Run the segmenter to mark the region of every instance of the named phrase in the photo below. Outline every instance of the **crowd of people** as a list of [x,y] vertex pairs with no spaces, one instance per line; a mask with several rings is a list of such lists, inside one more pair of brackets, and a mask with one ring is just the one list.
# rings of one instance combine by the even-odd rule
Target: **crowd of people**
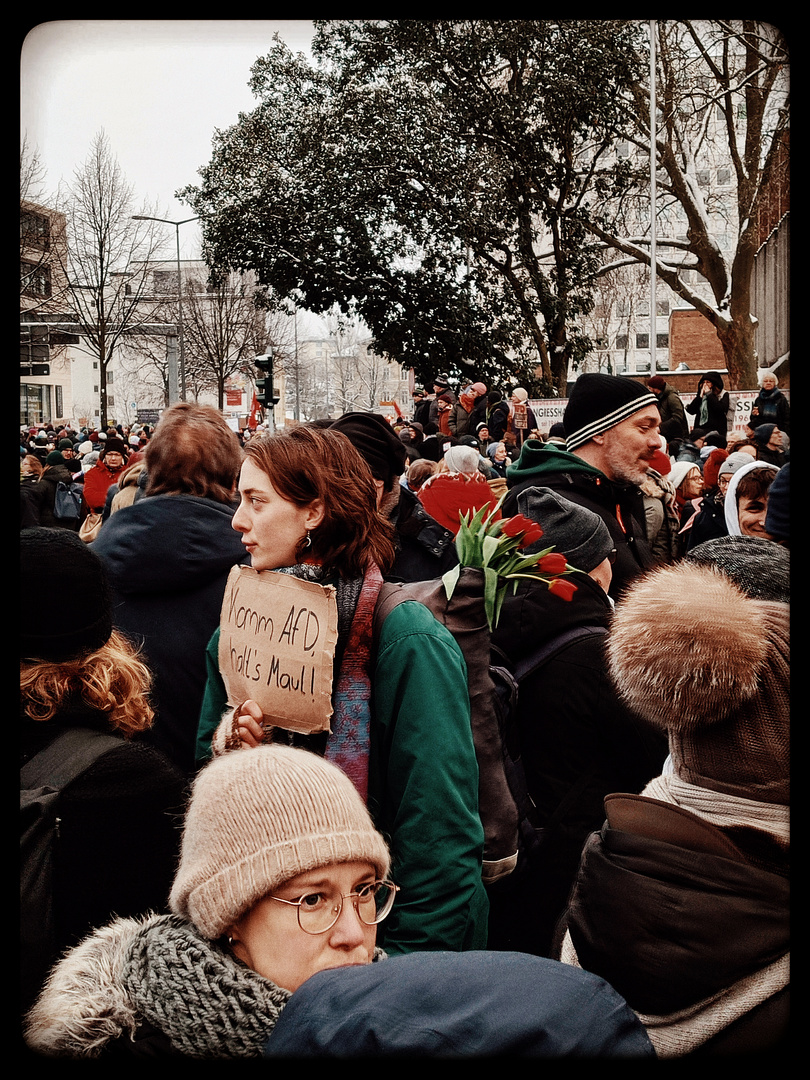
[[[167,409],[153,428],[21,430],[21,792],[59,791],[59,823],[50,876],[22,923],[21,1021],[27,1051],[55,1058],[378,1056],[706,1057],[779,1052],[787,1035],[789,996],[789,406],[769,371],[745,434],[732,438],[723,379],[712,371],[686,407],[660,375],[643,382],[598,373],[578,376],[559,425],[541,432],[521,386],[501,391],[436,375],[431,394],[417,387],[410,419],[353,411],[334,419],[236,433],[215,408],[182,402]],[[514,718],[536,832],[511,873],[487,879],[468,658],[450,628],[412,595],[375,618],[385,584],[436,582],[458,565],[460,524],[480,512],[541,527],[523,554],[553,549],[576,581],[566,601],[529,573],[508,589],[491,635],[492,653],[516,670],[540,648],[549,654],[519,685]],[[252,698],[233,700],[223,662],[224,599],[234,570],[325,592],[336,604],[328,727],[303,731]],[[77,777],[44,782],[36,763],[73,745],[91,749]],[[38,931],[39,899],[52,908],[48,936]],[[42,617],[59,597],[60,618]]]

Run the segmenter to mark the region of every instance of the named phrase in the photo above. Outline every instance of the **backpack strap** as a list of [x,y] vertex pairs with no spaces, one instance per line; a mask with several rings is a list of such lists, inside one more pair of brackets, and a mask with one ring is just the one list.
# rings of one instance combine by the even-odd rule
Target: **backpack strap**
[[603,636],[607,634],[607,628],[600,626],[581,626],[571,628],[545,642],[540,648],[526,656],[513,665],[505,653],[496,646],[492,645],[492,652],[505,662],[506,667],[512,674],[516,681],[520,683],[552,659],[560,652],[576,641],[591,637]]
[[536,807],[529,791],[523,766],[516,717],[516,708],[520,684],[574,642],[591,637],[601,637],[607,635],[607,628],[599,626],[581,626],[571,628],[548,640],[539,648],[513,665],[503,651],[492,644],[493,660],[500,658],[504,665],[493,664],[492,669],[500,678],[501,685],[511,687],[511,701],[502,715],[503,730],[502,735],[509,785],[519,810],[523,840],[530,847],[542,842],[543,835],[548,835],[563,818],[569,807],[574,804],[592,779],[593,771],[585,772],[568,791],[544,825],[539,825]]
[[611,828],[621,831],[679,846],[695,852],[717,855],[739,862],[747,862],[745,855],[726,835],[721,829],[680,806],[644,796],[622,793],[613,793],[604,797],[607,822]]
[[372,656],[376,661],[379,639],[384,621],[393,609],[401,603],[415,599],[406,593],[402,583],[384,581],[379,592],[373,615],[372,626]]
[[21,790],[46,786],[60,791],[79,776],[106,752],[122,745],[122,738],[80,726],[66,730],[28,761],[20,770],[20,780]]

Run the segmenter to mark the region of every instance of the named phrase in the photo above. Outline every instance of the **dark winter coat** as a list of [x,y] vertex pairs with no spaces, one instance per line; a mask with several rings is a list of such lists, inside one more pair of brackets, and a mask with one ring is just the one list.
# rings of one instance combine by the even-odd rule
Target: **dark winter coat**
[[493,404],[487,408],[485,419],[490,433],[490,441],[495,442],[502,441],[509,428],[510,413],[508,404],[504,399]]
[[453,533],[441,525],[427,513],[416,494],[402,486],[398,503],[390,519],[396,528],[396,558],[387,580],[410,582],[428,580],[441,576],[458,563]]
[[35,491],[40,527],[61,527],[68,528],[74,531],[78,530],[78,519],[73,523],[56,519],[54,510],[58,482],[69,484],[75,483],[74,477],[65,465],[54,465],[46,468],[37,482]]
[[265,1057],[295,1059],[303,1057],[339,1058],[394,1057],[482,1058],[513,1057],[564,1058],[655,1058],[649,1039],[632,1012],[605,982],[581,971],[537,957],[480,951],[463,953],[415,952],[373,964],[317,972],[298,989],[281,1013],[266,1048]]
[[673,419],[679,426],[679,435],[684,438],[688,433],[688,424],[686,419],[684,406],[679,394],[669,384],[665,384],[664,389],[657,396],[657,404],[662,424]]
[[728,531],[725,519],[724,499],[714,491],[704,495],[699,509],[685,535],[686,550],[690,551],[701,543],[728,535]]
[[[544,850],[529,872],[522,868],[490,889],[490,948],[512,949],[550,956],[554,928],[564,909],[578,869],[582,848],[589,834],[604,823],[604,796],[615,791],[639,792],[660,771],[668,751],[667,738],[638,721],[621,702],[608,677],[604,653],[606,637],[601,635],[576,640],[521,684],[517,715],[520,733],[520,749],[530,792],[538,811],[539,824],[551,827]],[[584,573],[571,578],[578,588],[570,602],[563,601],[544,586],[522,581],[515,596],[507,592],[498,626],[492,636],[493,644],[515,663],[538,649],[547,641],[573,627],[608,627],[612,607],[602,587]]]
[[778,429],[788,435],[790,434],[790,408],[788,399],[777,387],[770,391],[762,389],[752,404],[752,412],[748,424],[753,430],[761,424],[772,423],[776,425]]
[[[121,738],[120,748],[108,750],[81,776],[65,788],[59,804],[60,827],[55,857],[53,890],[55,910],[57,951],[74,946],[83,936],[116,915],[133,916],[152,910],[165,911],[176,866],[186,796],[186,779],[161,752],[145,743]],[[111,734],[107,715],[77,704],[44,723],[23,719],[20,743],[22,766],[68,727],[83,727]],[[23,955],[23,977],[28,976]]]
[[195,770],[195,738],[206,678],[205,648],[218,625],[227,577],[232,565],[250,561],[238,535],[231,526],[235,507],[205,498],[180,494],[145,497],[113,514],[103,526],[92,548],[103,560],[109,572],[114,595],[113,624],[142,645],[154,677],[155,727],[144,737],[164,751],[188,775]]
[[427,398],[422,400],[414,406],[413,417],[413,421],[421,424],[424,428],[430,421],[431,399]]
[[[752,865],[745,860],[680,843],[670,833],[667,841],[610,826],[609,819],[600,832],[592,834],[584,851],[575,892],[565,918],[579,964],[607,980],[639,1015],[668,1017],[690,1009],[778,962],[789,950],[789,878]],[[707,1056],[777,1048],[786,1034],[789,1010],[789,986],[767,997],[691,1053]],[[689,814],[678,806],[678,815]]]
[[[716,431],[725,438],[728,430],[728,414],[730,406],[729,394],[725,392],[722,378],[717,372],[708,372],[700,378],[696,395],[690,403],[685,406],[685,411],[695,417],[692,430],[696,427],[711,431]],[[701,421],[701,406],[704,399],[701,393],[701,385],[708,380],[720,393],[709,393],[705,399],[707,407],[707,417],[705,421]]]
[[457,438],[474,433],[474,429],[472,425],[472,409],[468,410],[463,403],[459,400],[452,405],[449,411],[448,426],[450,434]]
[[609,596],[616,600],[626,585],[641,572],[653,566],[654,561],[646,535],[643,495],[639,487],[612,481],[597,469],[558,445],[528,439],[524,445],[519,460],[507,469],[508,494],[501,509],[505,517],[517,513],[517,494],[527,486],[549,487],[565,498],[598,514],[605,521],[617,550]]

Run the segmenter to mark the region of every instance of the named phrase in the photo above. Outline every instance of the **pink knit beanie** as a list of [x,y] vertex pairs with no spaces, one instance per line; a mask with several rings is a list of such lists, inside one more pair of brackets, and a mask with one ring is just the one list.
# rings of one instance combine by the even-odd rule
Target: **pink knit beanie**
[[309,751],[274,744],[232,751],[212,760],[197,776],[185,822],[180,864],[169,898],[171,911],[189,919],[204,936],[214,940],[263,897],[302,872],[335,863],[359,861],[372,863],[379,878],[386,878],[390,864],[388,849],[351,781],[338,767]]

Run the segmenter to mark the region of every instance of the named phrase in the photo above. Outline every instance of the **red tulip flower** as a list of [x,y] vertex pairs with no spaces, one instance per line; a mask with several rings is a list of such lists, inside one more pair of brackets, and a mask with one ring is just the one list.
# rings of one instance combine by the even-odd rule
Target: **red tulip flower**
[[549,592],[559,597],[564,600],[569,601],[573,598],[573,595],[577,588],[571,581],[560,578],[555,578],[548,585]]
[[537,564],[542,573],[554,576],[565,573],[567,565],[565,556],[561,553],[555,552],[551,552],[541,558]]
[[521,514],[517,514],[505,520],[502,526],[502,534],[513,538],[525,533],[518,547],[523,548],[539,540],[543,534],[543,530],[539,524]]

